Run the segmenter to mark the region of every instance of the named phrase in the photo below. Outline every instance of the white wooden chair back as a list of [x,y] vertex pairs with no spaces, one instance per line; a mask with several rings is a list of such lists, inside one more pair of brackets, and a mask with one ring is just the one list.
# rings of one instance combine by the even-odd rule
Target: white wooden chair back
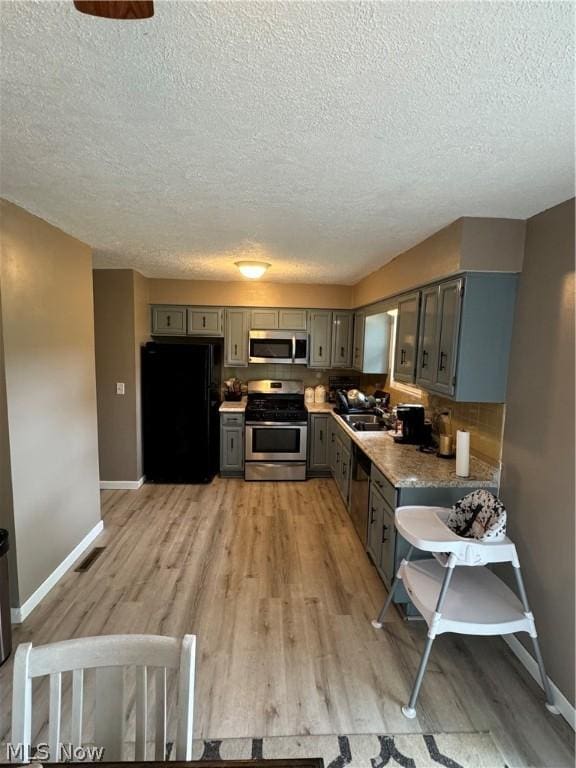
[[111,635],[75,639],[34,647],[29,643],[20,644],[15,652],[13,677],[12,744],[23,744],[28,756],[31,744],[32,700],[32,679],[49,675],[49,704],[48,741],[51,761],[57,760],[60,753],[62,694],[62,672],[72,672],[71,744],[81,747],[84,703],[84,669],[95,669],[95,746],[104,747],[103,761],[121,761],[125,725],[123,667],[136,666],[135,727],[135,760],[146,760],[146,746],[151,737],[148,733],[148,692],[149,672],[154,672],[156,693],[155,749],[154,760],[164,760],[166,756],[167,714],[166,678],[167,670],[178,670],[177,735],[175,748],[176,760],[190,760],[192,752],[196,636],[186,635],[181,639],[150,635]]

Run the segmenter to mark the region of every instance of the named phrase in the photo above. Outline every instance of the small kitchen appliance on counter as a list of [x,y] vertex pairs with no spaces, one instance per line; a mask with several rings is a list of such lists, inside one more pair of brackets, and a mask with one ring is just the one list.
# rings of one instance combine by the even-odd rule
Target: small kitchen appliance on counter
[[259,380],[248,382],[248,397],[245,415],[246,426],[245,433],[245,480],[306,480],[307,432],[308,415],[305,406],[303,381],[283,381]]
[[423,406],[418,404],[399,404],[396,409],[397,420],[402,422],[402,434],[394,437],[395,442],[399,443],[414,444],[420,444],[424,442],[425,432],[425,411]]

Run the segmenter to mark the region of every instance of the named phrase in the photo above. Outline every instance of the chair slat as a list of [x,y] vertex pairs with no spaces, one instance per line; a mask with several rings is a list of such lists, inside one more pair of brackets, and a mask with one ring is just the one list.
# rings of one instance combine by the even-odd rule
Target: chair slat
[[176,752],[176,760],[187,761],[191,760],[192,754],[194,689],[195,681],[195,653],[196,639],[194,635],[183,636],[180,660],[178,692],[178,722]]
[[160,667],[156,672],[156,712],[155,745],[155,761],[165,761],[166,740],[167,736],[166,730],[166,699],[167,677],[166,669]]
[[12,729],[11,740],[13,744],[23,744],[28,751],[23,760],[27,762],[31,741],[32,697],[32,683],[29,673],[29,664],[32,648],[32,643],[25,643],[18,646],[14,657],[13,680],[12,719]]
[[72,688],[72,712],[71,735],[71,741],[74,746],[82,746],[83,709],[84,687],[84,670],[78,669],[73,671]]
[[60,762],[60,752],[61,710],[62,678],[61,673],[57,672],[50,675],[49,700],[49,734],[48,741],[50,753],[50,762]]
[[97,668],[96,674],[95,731],[95,745],[104,748],[103,761],[122,761],[122,752],[124,728],[124,720],[123,697],[124,689],[123,680],[124,676],[122,667]]
[[135,761],[146,761],[147,727],[148,712],[147,707],[147,666],[138,666],[136,670],[135,722]]

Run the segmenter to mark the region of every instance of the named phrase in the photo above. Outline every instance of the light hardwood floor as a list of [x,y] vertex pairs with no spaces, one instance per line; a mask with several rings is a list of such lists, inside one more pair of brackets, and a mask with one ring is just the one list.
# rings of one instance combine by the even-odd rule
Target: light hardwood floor
[[[140,491],[107,491],[101,494],[105,531],[95,543],[106,550],[87,573],[70,572],[15,633],[15,643],[30,640],[37,644],[73,637],[107,633],[140,632],[180,635],[189,631],[198,637],[195,735],[207,738],[297,734],[491,731],[509,766],[573,766],[573,733],[565,721],[546,712],[541,692],[500,639],[441,636],[435,644],[418,705],[418,719],[408,722],[399,711],[407,699],[425,636],[424,623],[405,623],[393,612],[383,631],[375,631],[370,624],[386,594],[361,545],[331,479],[300,483],[255,483],[218,479],[209,486],[144,486]],[[2,697],[0,732],[4,741],[9,730],[11,662],[0,670]]]

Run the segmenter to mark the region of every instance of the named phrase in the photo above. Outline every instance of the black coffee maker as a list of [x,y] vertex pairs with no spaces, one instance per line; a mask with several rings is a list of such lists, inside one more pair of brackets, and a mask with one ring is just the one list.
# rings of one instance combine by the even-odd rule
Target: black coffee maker
[[425,410],[422,405],[414,404],[399,404],[396,409],[397,419],[402,422],[402,435],[394,438],[395,442],[410,444],[423,444],[425,436]]

